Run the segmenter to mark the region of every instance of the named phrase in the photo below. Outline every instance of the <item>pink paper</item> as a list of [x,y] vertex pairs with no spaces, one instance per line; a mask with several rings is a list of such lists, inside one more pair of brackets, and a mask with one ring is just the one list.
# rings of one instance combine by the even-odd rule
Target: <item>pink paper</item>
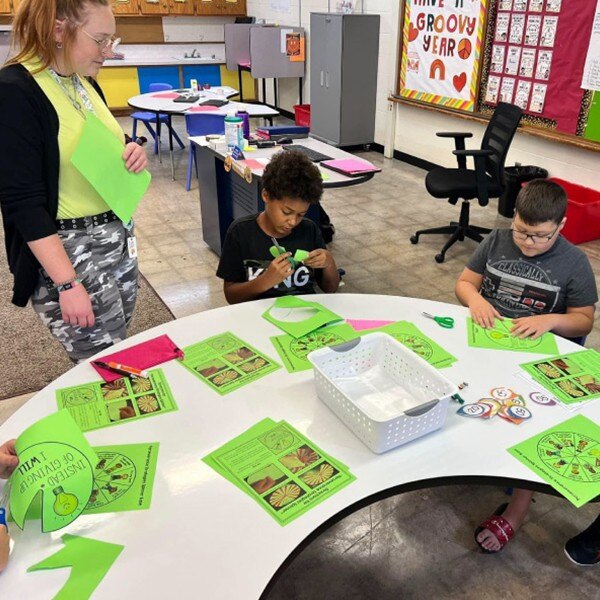
[[258,161],[259,160],[254,159],[250,158],[252,159],[247,159],[239,161],[242,164],[250,168],[251,169],[257,170],[261,170],[261,171],[265,169],[265,165]]
[[334,159],[332,160],[321,161],[321,165],[343,172],[355,173],[379,171],[381,170],[368,162],[355,159]]
[[156,98],[171,99],[175,99],[179,97],[179,94],[174,92],[160,92],[162,93],[158,93],[152,94],[152,97]]
[[249,62],[241,62],[240,61],[239,66],[249,68],[251,65],[251,63]]
[[[183,353],[166,334],[160,336],[118,352],[100,357],[97,360],[104,362],[115,362],[142,370],[150,368],[176,358],[183,358]],[[121,375],[109,370],[98,366],[93,361],[90,363],[106,382],[111,382],[121,378]]]
[[360,331],[364,330],[378,328],[392,323],[395,321],[385,320],[376,320],[354,319],[347,319],[346,322],[353,327],[356,331]]
[[219,107],[217,107],[209,105],[198,105],[190,108],[187,112],[209,112],[219,110]]

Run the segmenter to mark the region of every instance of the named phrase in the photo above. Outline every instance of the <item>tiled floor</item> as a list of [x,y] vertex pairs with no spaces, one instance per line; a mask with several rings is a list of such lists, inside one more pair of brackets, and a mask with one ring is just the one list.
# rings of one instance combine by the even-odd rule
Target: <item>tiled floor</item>
[[[505,496],[500,488],[462,485],[423,490],[393,497],[368,507],[341,521],[306,548],[295,560],[273,588],[268,600],[440,598],[506,599],[549,598],[600,598],[600,568],[581,569],[568,562],[561,551],[564,541],[591,522],[598,513],[599,507],[572,508],[565,500],[540,495],[518,537],[500,555],[488,556],[477,553],[471,531]],[[347,274],[342,291],[402,295],[454,302],[453,285],[475,246],[471,241],[454,246],[441,266],[432,259],[443,243],[441,237],[425,237],[414,247],[408,240],[415,229],[440,224],[457,218],[457,208],[428,197],[423,188],[424,171],[370,152],[368,158],[383,168],[383,172],[365,185],[326,191],[324,204],[338,230],[330,248]],[[197,187],[185,193],[186,150],[176,152],[177,181],[171,182],[168,154],[164,153],[162,166],[154,156],[150,158],[153,182],[136,215],[141,272],[178,317],[225,304],[221,281],[214,276],[218,258],[203,244]],[[489,208],[472,207],[472,221],[483,226],[508,226],[508,220],[498,216],[494,202]],[[589,255],[596,275],[600,275],[600,241],[583,245]],[[600,324],[599,320],[586,345],[600,349]],[[121,120],[125,130],[131,129],[128,119]]]

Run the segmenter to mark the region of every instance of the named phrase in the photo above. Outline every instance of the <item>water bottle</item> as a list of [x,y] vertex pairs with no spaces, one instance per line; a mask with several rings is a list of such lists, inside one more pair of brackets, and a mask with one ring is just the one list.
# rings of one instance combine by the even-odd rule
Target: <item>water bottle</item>
[[242,150],[244,146],[243,139],[243,121],[241,117],[236,116],[234,112],[232,111],[227,114],[224,120],[225,130],[225,135],[228,151],[232,151],[235,146],[238,146]]

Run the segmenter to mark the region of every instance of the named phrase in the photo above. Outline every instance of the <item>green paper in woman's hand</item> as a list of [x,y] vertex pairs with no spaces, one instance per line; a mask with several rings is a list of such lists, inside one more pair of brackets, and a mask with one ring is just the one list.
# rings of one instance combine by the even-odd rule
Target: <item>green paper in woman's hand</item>
[[96,454],[67,410],[61,410],[42,419],[25,430],[16,441],[15,446],[19,459],[19,465],[11,477],[10,512],[16,524],[22,529],[28,509],[38,494],[42,494],[42,532],[55,531],[69,525],[82,513],[88,502],[92,490],[94,468],[98,461]]

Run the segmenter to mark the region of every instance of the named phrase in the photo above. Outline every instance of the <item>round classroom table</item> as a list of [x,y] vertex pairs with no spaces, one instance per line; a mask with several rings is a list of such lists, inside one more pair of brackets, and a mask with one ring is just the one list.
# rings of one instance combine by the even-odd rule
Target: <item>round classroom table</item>
[[[66,529],[42,535],[39,521],[28,521],[23,532],[13,524],[10,529],[15,543],[7,570],[0,577],[1,597],[50,600],[67,580],[69,568],[26,573],[27,568],[63,548],[60,536],[69,533],[123,545],[124,549],[94,593],[93,598],[166,598],[255,599],[266,593],[292,557],[316,535],[346,515],[384,497],[409,490],[462,482],[512,484],[547,492],[551,490],[539,477],[510,455],[505,449],[573,416],[561,405],[547,406],[526,402],[534,417],[517,426],[497,418],[486,420],[465,418],[455,414],[459,404],[451,402],[444,428],[379,456],[373,453],[316,397],[312,371],[290,374],[283,368],[222,397],[173,360],[162,366],[179,409],[174,412],[89,432],[85,435],[92,446],[160,442],[151,507],[147,510],[81,516]],[[204,463],[203,457],[266,417],[286,421],[327,453],[348,466],[357,479],[283,528],[257,503]],[[489,395],[490,388],[507,385],[525,396],[536,388],[519,375],[518,364],[540,358],[538,354],[472,348],[467,345],[466,308],[411,297],[341,294],[311,296],[346,319],[409,320],[459,359],[441,372],[454,383],[469,382],[460,393],[468,403]],[[220,308],[179,319],[135,336],[116,346],[120,349],[166,332],[180,348],[214,335],[229,331],[281,363],[269,338],[282,332],[260,316],[274,301],[263,300]],[[0,427],[0,442],[17,436],[29,425],[56,410],[55,390],[99,379],[88,363],[76,366],[34,396]],[[455,328],[447,330],[421,315],[422,311],[456,318]],[[590,402],[577,412],[600,423],[600,402]],[[558,337],[559,352],[577,351],[580,347]]]

